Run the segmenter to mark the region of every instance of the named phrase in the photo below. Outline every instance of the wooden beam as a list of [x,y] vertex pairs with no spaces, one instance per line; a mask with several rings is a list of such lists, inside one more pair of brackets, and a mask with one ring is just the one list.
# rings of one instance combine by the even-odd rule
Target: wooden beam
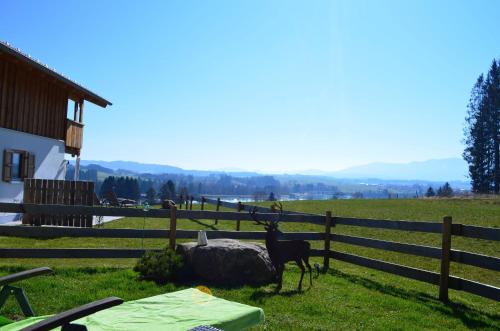
[[77,118],[78,106],[78,102],[75,101],[74,104],[74,114],[73,121],[77,122]]
[[[221,203],[220,197],[219,199],[218,197],[216,207],[216,211],[219,212]],[[215,219],[215,222],[214,222],[216,226],[218,223],[218,219]],[[205,200],[206,202],[206,199]]]
[[[238,207],[237,212],[241,212],[243,210],[243,206],[241,202],[239,200],[238,205]],[[240,219],[237,219],[236,222],[236,231],[240,231]]]
[[[118,229],[96,228],[55,227],[50,226],[42,227],[20,226],[0,226],[0,236],[8,236],[24,238],[42,238],[44,239],[66,237],[76,237],[85,238],[89,237],[102,238],[137,238],[160,239],[170,238],[170,230],[152,229]],[[209,239],[225,238],[234,239],[240,239],[261,240],[265,239],[266,232],[262,231],[242,231],[238,232],[234,231],[210,230],[206,232]],[[324,240],[324,233],[316,232],[286,232],[282,234],[283,238],[289,240]],[[198,230],[182,230],[176,229],[176,239],[197,239]]]
[[169,248],[173,250],[175,250],[176,246],[176,235],[177,215],[177,210],[176,206],[170,206],[170,222],[169,243]]
[[84,99],[81,99],[79,102],[79,123],[83,123],[83,119],[84,103]]
[[365,247],[385,250],[402,253],[439,259],[441,258],[441,249],[436,247],[423,246],[382,240],[377,239],[360,237],[338,234],[331,234],[331,239],[336,242],[338,242]]
[[443,218],[442,233],[442,240],[441,263],[440,280],[439,287],[440,285],[439,295],[439,299],[444,302],[448,301],[449,274],[451,249],[451,233],[452,219],[449,215]]
[[476,226],[459,224],[452,224],[452,234],[455,235],[467,237],[487,240],[500,241],[500,228],[492,228]]
[[426,270],[415,268],[405,266],[374,259],[364,257],[352,254],[334,251],[330,251],[329,255],[331,258],[365,267],[398,275],[417,280],[433,284],[438,285],[440,276],[438,273],[432,272]]
[[94,258],[98,259],[103,258],[141,258],[147,250],[141,249],[95,249],[85,248],[87,249],[71,248],[54,249],[12,248],[0,248],[0,258],[76,258]]
[[491,285],[485,284],[470,280],[460,278],[453,276],[449,276],[449,287],[456,290],[460,290],[494,300],[500,303],[500,288]]
[[[330,247],[331,229],[331,225],[332,215],[331,211],[327,211],[325,217],[325,230],[324,247],[324,251],[330,251]],[[330,258],[327,256],[324,257],[323,267],[324,271],[328,271],[329,267],[329,262]]]
[[435,233],[441,233],[442,228],[441,223],[433,222],[407,221],[389,220],[369,219],[355,218],[339,217],[335,217],[334,220],[336,224],[355,226],[364,227],[377,228],[397,230],[410,231],[424,232]]

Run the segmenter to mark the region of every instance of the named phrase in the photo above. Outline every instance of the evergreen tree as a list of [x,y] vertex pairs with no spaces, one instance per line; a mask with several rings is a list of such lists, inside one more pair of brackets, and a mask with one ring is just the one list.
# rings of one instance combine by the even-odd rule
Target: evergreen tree
[[175,199],[176,194],[176,190],[174,182],[172,180],[168,180],[167,182],[167,186],[169,190],[171,195],[171,199]]
[[164,183],[160,188],[159,195],[162,200],[171,199],[172,199],[171,191],[170,190],[167,184],[168,183]]
[[500,66],[500,61],[493,60],[486,78],[482,75],[479,76],[472,90],[467,112],[464,142],[466,146],[463,156],[469,165],[469,173],[471,180],[473,192],[482,193],[489,193],[493,192],[497,195],[500,191]]
[[113,176],[108,176],[103,182],[100,189],[100,193],[99,194],[101,198],[104,198],[107,192],[112,192],[114,191],[115,183],[115,177]]
[[160,188],[159,195],[162,200],[167,200],[165,199],[171,200],[175,200],[176,195],[176,191],[174,182],[172,180],[168,180],[168,181],[162,184]]
[[151,204],[155,203],[156,195],[157,195],[155,189],[152,187],[151,187],[147,190],[146,195],[146,197],[147,201]]
[[106,193],[110,192],[114,192],[118,198],[124,198],[136,200],[140,197],[140,193],[139,186],[137,179],[130,177],[120,177],[108,176],[104,181],[101,186],[100,191],[100,196],[105,197]]
[[187,187],[183,187],[181,188],[179,193],[181,194],[184,199],[186,199],[189,195],[189,191]]
[[443,186],[438,188],[437,195],[440,197],[452,197],[454,193],[453,190],[448,182],[446,182]]
[[426,192],[425,196],[428,197],[434,197],[436,195],[432,187],[429,186],[429,187]]
[[359,192],[355,192],[352,197],[355,199],[362,199],[364,198],[363,193],[358,191]]
[[269,194],[268,201],[276,201],[276,200],[275,196],[273,192],[272,192]]
[[138,200],[140,197],[140,191],[138,181],[136,178],[130,178],[128,186],[128,194],[129,192],[128,198],[135,200]]

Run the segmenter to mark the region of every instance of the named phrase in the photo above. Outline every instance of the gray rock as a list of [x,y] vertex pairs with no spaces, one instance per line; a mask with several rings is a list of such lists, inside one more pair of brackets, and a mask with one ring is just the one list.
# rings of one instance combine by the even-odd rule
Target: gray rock
[[263,284],[273,282],[275,279],[276,272],[270,260],[265,246],[255,243],[241,242],[237,240],[229,239],[213,239],[208,241],[208,246],[199,246],[194,242],[185,243],[177,245],[177,252],[183,256],[188,267],[199,277],[207,281],[234,285],[237,284]]

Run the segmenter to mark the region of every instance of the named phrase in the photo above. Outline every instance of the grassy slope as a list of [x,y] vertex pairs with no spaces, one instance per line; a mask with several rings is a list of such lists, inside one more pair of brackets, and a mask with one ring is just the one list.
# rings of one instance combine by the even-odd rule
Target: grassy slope
[[[284,292],[278,296],[271,293],[273,285],[257,288],[247,287],[232,289],[213,287],[214,294],[228,299],[259,306],[265,310],[267,318],[264,328],[275,329],[370,329],[459,328],[479,328],[494,329],[500,327],[499,303],[457,291],[451,291],[451,298],[455,304],[445,305],[436,300],[437,287],[333,260],[330,275],[320,275],[311,289],[300,295],[292,291],[298,282],[299,270],[290,264],[285,275]],[[128,260],[9,260],[0,260],[0,273],[4,274],[15,270],[17,265],[22,267],[46,265],[56,266],[56,275],[33,281],[24,281],[27,290],[39,313],[53,313],[92,300],[110,295],[116,295],[128,300],[173,290],[197,284],[172,284],[160,287],[151,283],[137,281],[130,267],[135,261]],[[500,202],[496,200],[339,200],[331,201],[289,202],[284,205],[288,209],[320,213],[332,209],[335,215],[390,219],[439,220],[445,215],[452,215],[455,222],[495,227],[500,227]],[[40,240],[0,237],[0,247],[135,247],[162,247],[167,243],[163,240],[120,239],[68,238]],[[420,244],[440,246],[440,235],[337,226],[335,232]],[[333,249],[345,251],[430,270],[438,271],[439,265],[437,260],[334,243]],[[500,244],[481,240],[475,240],[453,237],[453,247],[500,257]],[[498,273],[452,263],[452,274],[500,286]],[[166,228],[168,224],[166,220],[129,218],[109,223],[106,227],[124,228]],[[187,229],[214,228],[212,221],[201,221],[197,223],[187,220],[180,220],[178,228]],[[284,224],[283,229],[287,231],[322,231],[322,227],[306,224]],[[221,229],[234,229],[234,222],[222,221],[216,228]],[[4,312],[13,317],[17,311],[11,301]],[[242,230],[260,228],[250,223],[242,222]],[[49,289],[61,294],[52,298],[44,294]],[[315,242],[314,246],[321,247],[321,242]]]

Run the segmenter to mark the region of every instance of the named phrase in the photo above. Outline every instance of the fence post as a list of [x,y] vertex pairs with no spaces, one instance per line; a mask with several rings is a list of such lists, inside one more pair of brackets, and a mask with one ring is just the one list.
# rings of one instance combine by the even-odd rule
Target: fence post
[[179,196],[179,209],[182,209],[183,201],[183,196],[181,193]]
[[[240,200],[238,203],[237,211],[240,212],[243,208],[243,206]],[[240,221],[238,218],[236,225],[236,231],[240,231]]]
[[[220,197],[218,197],[217,200],[216,211],[219,211],[221,202]],[[217,226],[218,222],[218,219],[215,219],[215,223]]]
[[185,209],[188,210],[189,202],[189,197],[190,196],[186,195],[185,204]]
[[193,196],[191,196],[190,199],[190,208],[188,209],[192,210],[193,202]]
[[201,197],[201,210],[204,210],[205,198],[203,197]]
[[443,218],[442,239],[442,248],[441,263],[440,282],[439,299],[444,302],[448,301],[449,272],[450,266],[451,242],[452,216],[447,216]]
[[329,256],[330,246],[331,222],[332,216],[332,215],[331,211],[327,211],[325,215],[325,231],[324,252],[324,257],[323,268],[324,272],[328,271],[330,258]]
[[173,206],[170,206],[170,222],[169,241],[169,248],[173,250],[175,250],[176,244],[176,227],[177,215],[176,217],[177,208],[174,204]]

